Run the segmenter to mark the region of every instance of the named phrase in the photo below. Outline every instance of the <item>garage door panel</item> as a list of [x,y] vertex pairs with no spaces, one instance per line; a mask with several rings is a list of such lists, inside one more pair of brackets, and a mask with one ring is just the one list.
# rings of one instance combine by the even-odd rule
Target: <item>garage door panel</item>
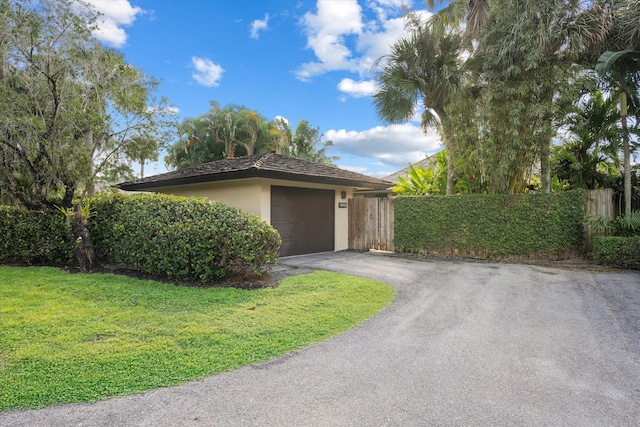
[[334,190],[323,190],[272,186],[271,191],[271,223],[280,233],[282,240],[280,255],[285,256],[334,250],[335,211],[334,212],[335,194]]
[[323,238],[315,239],[310,242],[309,239],[293,239],[283,240],[281,248],[281,255],[283,256],[296,255],[310,253],[325,252],[334,249],[326,249],[329,247],[333,247],[333,238]]
[[289,238],[296,238],[296,236],[302,236],[302,238],[322,238],[333,234],[333,229],[332,225],[325,222],[305,222],[293,223],[289,222],[285,223],[284,222],[272,223],[273,226],[278,230],[281,235],[289,236]]
[[294,207],[274,206],[271,210],[271,217],[279,220],[276,222],[292,222],[290,218],[296,218],[296,222],[304,221],[305,222],[321,222],[325,221],[333,215],[333,209],[315,209],[311,210],[306,206],[313,206],[314,201],[306,200],[302,200],[298,203],[305,205],[305,207]]
[[[327,221],[327,219],[333,215],[333,198],[329,201],[332,203],[327,206],[318,204],[317,201],[300,198],[294,203],[272,206],[272,218],[278,218],[278,222],[291,222],[290,219],[295,218],[295,222],[304,221]],[[324,202],[328,204],[328,200]]]

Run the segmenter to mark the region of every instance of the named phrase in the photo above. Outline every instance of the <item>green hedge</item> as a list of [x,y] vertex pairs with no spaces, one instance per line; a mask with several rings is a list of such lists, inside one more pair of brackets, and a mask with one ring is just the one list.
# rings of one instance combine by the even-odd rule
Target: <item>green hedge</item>
[[276,262],[281,241],[277,231],[259,218],[218,202],[201,199],[159,195],[118,196],[112,195],[92,199],[96,214],[90,220],[90,230],[100,257],[121,263],[143,272],[184,280],[197,280],[205,282],[224,277],[230,273],[258,272],[266,264]]
[[593,257],[598,263],[626,268],[640,269],[640,236],[630,237],[604,236],[595,236],[593,242],[592,253]]
[[586,208],[586,200],[583,192],[578,190],[554,194],[489,195],[475,194],[448,196],[401,196],[394,199],[394,243],[396,250],[403,252],[446,254],[468,254],[492,258],[518,257],[559,258],[566,252],[581,249],[583,242],[583,225]]
[[48,211],[30,211],[14,207],[0,206],[0,263],[48,265],[64,265],[73,261],[74,256],[71,244],[72,240],[71,230],[64,217],[59,211],[52,210]]
[[[234,273],[259,272],[267,264],[276,262],[281,241],[276,230],[257,218],[220,203],[200,199],[155,195],[126,196],[120,195],[105,195],[90,199],[93,213],[88,224],[94,246],[101,262],[117,262],[146,273],[184,280],[207,282]],[[20,208],[0,206],[0,263],[51,265],[67,265],[75,261],[72,246],[72,233],[63,215],[58,211],[28,211]]]

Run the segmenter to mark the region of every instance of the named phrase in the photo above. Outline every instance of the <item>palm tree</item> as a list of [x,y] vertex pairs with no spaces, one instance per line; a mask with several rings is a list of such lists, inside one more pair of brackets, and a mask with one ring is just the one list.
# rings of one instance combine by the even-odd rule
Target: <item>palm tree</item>
[[578,140],[585,141],[585,145],[591,150],[597,153],[602,153],[614,163],[618,163],[617,154],[620,137],[620,132],[617,126],[617,122],[620,117],[616,108],[618,100],[616,96],[605,97],[601,91],[595,91],[589,95],[585,101],[576,105],[575,110],[567,116],[565,123],[574,140]]
[[440,191],[438,184],[438,171],[433,167],[426,168],[409,164],[409,170],[406,177],[402,175],[398,177],[398,183],[393,187],[393,191],[397,194],[402,195],[417,195],[419,196],[433,194],[438,194]]
[[257,140],[258,132],[257,112],[249,110],[243,107],[237,108],[231,105],[225,107],[211,116],[211,120],[214,128],[214,138],[219,142],[224,144],[224,153],[227,158],[234,158],[236,147],[242,147],[245,151],[247,155],[252,155]]
[[211,123],[211,130],[215,140],[224,145],[224,157],[232,158],[236,156],[249,155],[263,153],[279,149],[279,132],[274,124],[267,122],[265,118],[255,110],[251,110],[244,106],[230,105],[220,108],[216,103],[212,101],[212,109],[207,115]]
[[629,134],[628,123],[628,101],[629,95],[637,95],[638,88],[640,88],[640,50],[627,49],[616,52],[610,51],[605,51],[598,60],[596,67],[597,71],[603,76],[607,76],[617,83],[620,107],[620,115],[623,145],[624,183],[625,207],[625,215],[630,217],[631,213],[631,175]]
[[323,140],[319,127],[314,127],[305,119],[301,119],[295,129],[295,133],[292,134],[289,146],[287,147],[286,154],[292,157],[314,162],[324,164],[332,164],[332,161],[340,159],[338,157],[326,155],[326,150],[334,144],[331,140]]
[[278,154],[285,154],[289,155],[290,148],[293,137],[293,133],[290,125],[288,121],[282,117],[278,117],[269,123],[270,129],[269,131],[274,137],[273,141],[274,149]]
[[392,46],[390,54],[379,59],[374,66],[382,68],[376,77],[378,90],[374,97],[374,104],[379,118],[388,123],[399,123],[406,122],[414,116],[416,105],[420,101],[425,109],[420,120],[424,132],[432,125],[436,125],[449,155],[446,195],[453,194],[455,149],[452,137],[454,126],[449,119],[446,108],[461,92],[464,80],[465,63],[461,57],[464,50],[463,38],[460,33],[452,31],[435,31],[431,24],[419,25],[415,19],[408,24],[409,35],[398,40]]
[[177,128],[179,139],[176,143],[169,148],[169,152],[165,159],[165,163],[168,167],[180,169],[216,160],[223,159],[223,154],[224,146],[216,141],[213,137],[212,132],[212,125],[206,114],[195,118],[187,118]]
[[617,124],[619,117],[616,97],[605,98],[600,91],[596,91],[590,95],[582,105],[578,105],[573,113],[567,116],[565,124],[569,133],[567,141],[553,149],[554,171],[559,180],[567,180],[573,188],[585,188],[592,189],[604,187],[606,178],[617,172],[619,164],[618,153],[620,134]]
[[483,85],[483,98],[487,105],[483,110],[485,120],[480,127],[484,130],[480,146],[485,153],[486,169],[493,176],[490,180],[492,191],[520,191],[524,183],[524,175],[537,159],[540,163],[542,190],[550,193],[550,146],[559,126],[576,96],[576,83],[581,69],[575,65],[585,51],[598,44],[604,37],[609,16],[598,4],[583,5],[579,0],[526,0],[519,2],[493,3],[489,9],[489,22],[478,41],[471,63],[478,65],[479,79]]
[[131,161],[136,161],[140,163],[140,177],[144,178],[144,167],[146,161],[156,161],[158,158],[158,153],[159,141],[153,137],[147,136],[135,136],[128,145],[124,155]]
[[[447,6],[437,12],[432,18],[432,22],[436,25],[442,27],[459,28],[463,22],[465,25],[465,35],[471,39],[477,40],[488,24],[490,15],[490,0],[449,0]],[[443,0],[425,0],[425,4],[432,10],[446,2]]]
[[[531,94],[524,95],[535,104],[548,106],[548,113],[541,115],[537,112],[526,113],[540,118],[543,122],[534,125],[542,174],[543,190],[548,193],[550,189],[549,163],[550,143],[559,119],[564,115],[558,99],[558,89],[567,86],[566,82],[572,80],[571,74],[561,75],[582,51],[590,49],[600,41],[606,32],[606,25],[610,16],[608,6],[595,1],[588,5],[576,0],[542,0],[515,2],[497,2],[489,0],[450,0],[446,6],[440,10],[431,18],[431,22],[440,28],[459,28],[463,26],[467,40],[476,40],[474,44],[468,44],[468,48],[476,53],[475,58],[468,62],[470,68],[474,63],[479,70],[484,62],[493,61],[484,71],[507,70],[523,70],[519,84],[511,82],[506,86],[527,85],[536,71],[543,77],[542,83],[534,83],[542,89],[533,99]],[[425,0],[426,5],[432,9],[445,3],[441,0]],[[513,113],[508,104],[520,102],[506,99],[497,102]],[[489,91],[506,80],[505,76],[498,76],[497,81],[490,84]],[[502,111],[490,121],[495,122],[506,116]],[[531,58],[537,58],[535,64],[526,63],[526,53]],[[560,83],[553,78],[543,79],[552,75],[565,80],[565,84]],[[520,117],[519,122],[531,121],[533,117]],[[512,139],[508,137],[502,144]]]
[[595,68],[601,76],[606,77],[619,92],[620,114],[623,145],[624,181],[625,214],[627,218],[631,218],[631,175],[629,135],[627,116],[628,116],[628,103],[630,96],[637,107],[640,88],[640,7],[637,0],[620,0],[614,5],[618,7],[614,12],[614,21],[612,27],[604,44],[606,51],[599,57]]

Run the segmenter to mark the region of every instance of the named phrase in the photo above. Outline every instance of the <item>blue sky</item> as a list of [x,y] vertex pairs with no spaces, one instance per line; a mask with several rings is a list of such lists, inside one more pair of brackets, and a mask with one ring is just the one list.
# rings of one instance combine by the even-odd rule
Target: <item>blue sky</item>
[[[305,118],[335,144],[327,154],[341,157],[336,163],[343,168],[379,177],[392,173],[440,149],[440,142],[434,130],[426,135],[419,129],[419,122],[389,126],[377,119],[371,97],[375,89],[371,72],[374,61],[387,53],[391,43],[403,34],[402,5],[428,13],[420,0],[89,0],[102,14],[97,35],[102,42],[123,52],[128,62],[162,81],[157,95],[167,97],[180,118],[195,117],[208,111],[210,100],[225,104],[240,104],[256,110],[269,120],[282,115],[294,126]],[[146,175],[166,172],[162,160],[146,168]]]

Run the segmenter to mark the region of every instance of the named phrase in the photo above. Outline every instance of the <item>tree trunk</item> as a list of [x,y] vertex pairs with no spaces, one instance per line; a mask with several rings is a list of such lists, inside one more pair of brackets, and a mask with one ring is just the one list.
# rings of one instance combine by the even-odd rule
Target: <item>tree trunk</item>
[[627,122],[627,93],[623,88],[620,93],[620,112],[622,129],[623,147],[624,177],[624,187],[625,209],[625,215],[629,220],[631,217],[631,176],[630,155],[629,138]]
[[447,176],[446,195],[452,195],[454,192],[454,176],[455,172],[454,157],[452,151],[449,146],[447,149]]
[[541,181],[542,191],[544,194],[548,194],[551,192],[550,183],[551,179],[550,174],[550,142],[544,139],[541,139],[540,154],[540,159]]
[[144,172],[145,160],[146,159],[142,158],[140,160],[140,177],[143,178],[144,178]]
[[91,241],[90,234],[86,223],[86,219],[81,213],[76,211],[68,215],[67,218],[72,228],[74,239],[73,249],[81,271],[84,272],[89,272],[98,270],[100,266],[98,259]]
[[85,137],[85,145],[89,154],[90,161],[89,166],[89,177],[86,183],[86,192],[89,197],[93,197],[95,192],[94,175],[94,170],[93,157],[92,155],[94,147],[93,131],[88,131]]
[[95,194],[95,185],[93,179],[89,179],[86,183],[86,192],[88,197],[93,197]]
[[442,118],[446,116],[445,110],[437,111],[435,112],[439,115],[441,122],[441,126],[445,148],[447,151],[447,174],[446,195],[453,195],[454,193],[455,163],[456,157],[454,152],[453,133],[449,126],[448,122],[442,122]]

